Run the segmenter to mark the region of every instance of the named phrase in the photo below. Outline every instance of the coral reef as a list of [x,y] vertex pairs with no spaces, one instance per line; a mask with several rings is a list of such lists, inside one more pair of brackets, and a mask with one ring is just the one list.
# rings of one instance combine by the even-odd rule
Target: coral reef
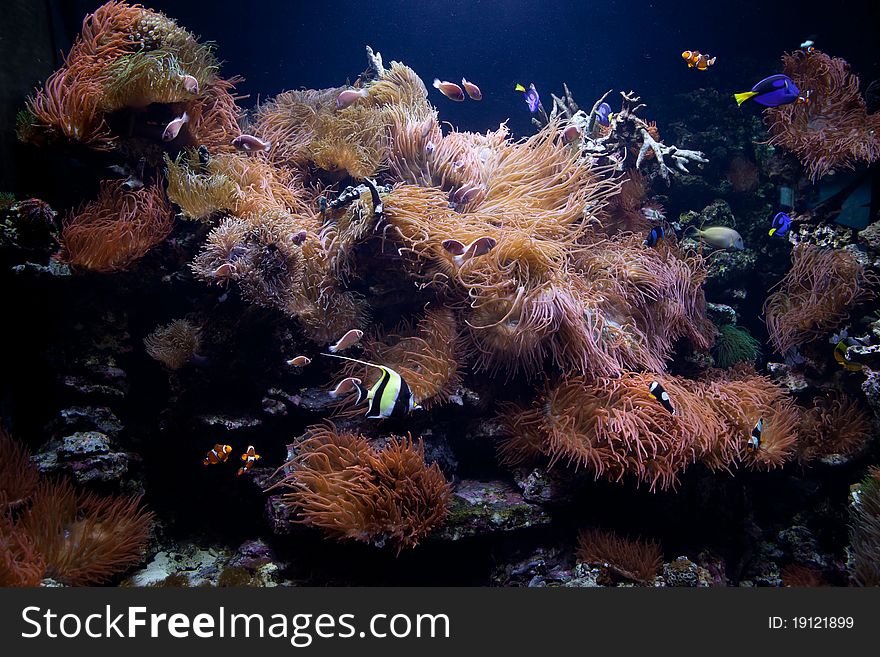
[[[873,298],[880,252],[876,223],[860,231],[836,224],[848,188],[813,204],[809,183],[829,172],[876,159],[876,128],[843,61],[817,52],[786,55],[785,67],[812,102],[768,109],[769,144],[759,118],[738,110],[727,95],[707,88],[681,96],[673,113],[652,100],[653,122],[636,92],[621,92],[619,110],[610,112],[610,91],[581,111],[569,89],[533,114],[536,129],[522,136],[495,119],[482,132],[459,130],[444,121],[416,70],[367,49],[367,69],[336,87],[284,91],[247,109],[235,94],[241,78],[221,76],[216,50],[160,12],[114,0],[89,15],[62,66],[25,102],[17,133],[31,157],[82,172],[83,185],[40,199],[0,195],[0,275],[16,309],[36,297],[47,302],[21,316],[10,374],[0,382],[2,418],[31,448],[0,435],[0,584],[37,586],[46,578],[64,585],[114,583],[145,555],[149,563],[123,582],[136,586],[264,586],[310,584],[488,583],[516,586],[788,586],[876,582],[877,471],[872,469],[852,503],[851,564],[845,562],[840,478],[876,464],[880,322],[859,306]],[[364,418],[361,395],[381,393],[382,371],[395,371],[412,395],[412,414]],[[702,227],[736,229],[744,248],[730,252],[685,236]],[[785,240],[766,232],[781,203],[793,217]],[[664,564],[659,543],[622,539],[622,535],[653,535],[680,556]],[[217,442],[231,447],[230,461],[198,465]],[[557,529],[574,524],[608,528],[583,531],[575,548]],[[761,303],[770,344],[786,363],[765,363]],[[261,462],[236,473],[231,460],[261,453]],[[162,518],[156,543],[145,549],[155,517]],[[189,482],[169,493],[164,481]]]

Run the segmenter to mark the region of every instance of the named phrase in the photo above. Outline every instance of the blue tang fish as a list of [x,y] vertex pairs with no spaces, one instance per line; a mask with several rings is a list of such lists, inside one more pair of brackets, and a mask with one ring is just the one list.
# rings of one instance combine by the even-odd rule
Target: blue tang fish
[[645,246],[652,247],[665,238],[665,233],[664,229],[662,225],[659,225],[652,227],[647,237],[643,243]]
[[778,212],[772,220],[771,228],[769,232],[770,237],[776,234],[781,236],[786,234],[790,228],[792,219],[786,212]]
[[756,102],[765,106],[772,107],[799,102],[808,103],[810,92],[802,95],[792,79],[783,74],[776,74],[759,81],[749,92],[738,93],[734,95],[738,105],[751,98]]
[[540,100],[539,95],[533,83],[527,89],[520,84],[516,85],[515,90],[520,91],[524,93],[525,100],[531,112],[534,113],[538,111]]
[[597,109],[597,120],[599,124],[606,127],[610,125],[611,106],[606,102],[602,102]]

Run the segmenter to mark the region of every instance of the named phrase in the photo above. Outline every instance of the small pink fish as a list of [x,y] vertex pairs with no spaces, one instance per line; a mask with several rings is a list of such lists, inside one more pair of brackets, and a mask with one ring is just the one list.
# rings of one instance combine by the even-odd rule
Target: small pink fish
[[339,382],[332,392],[329,393],[331,397],[336,397],[354,390],[358,390],[358,387],[362,384],[361,379],[353,377],[348,377]]
[[432,141],[428,141],[425,148],[426,152],[426,153],[430,154],[434,152],[436,148],[436,144]]
[[482,98],[482,93],[479,87],[471,82],[467,81],[463,76],[462,81],[462,85],[470,98],[476,101],[480,101]]
[[453,201],[460,205],[466,204],[475,198],[479,192],[483,189],[483,185],[466,185],[456,190],[453,196]]
[[213,278],[225,278],[234,275],[236,271],[235,265],[227,262],[222,264],[216,269],[212,273]]
[[291,236],[291,242],[296,245],[302,244],[305,240],[307,236],[307,232],[304,228]]
[[569,143],[580,137],[580,129],[575,125],[570,125],[561,132],[563,143]]
[[343,109],[351,105],[359,99],[367,98],[369,94],[366,88],[360,89],[350,89],[342,91],[338,96],[336,102],[336,109],[339,110]]
[[303,367],[311,363],[311,359],[306,356],[301,355],[286,361],[289,366],[298,367]]
[[166,127],[162,136],[163,141],[168,142],[173,141],[178,135],[184,124],[189,121],[188,113],[184,112],[181,116],[172,120]]
[[364,335],[363,331],[358,329],[351,329],[342,336],[337,343],[329,347],[329,351],[332,353],[336,353],[344,350],[356,344]]
[[491,237],[485,236],[476,239],[466,246],[458,240],[450,239],[443,241],[441,245],[448,252],[453,255],[453,259],[456,264],[460,266],[466,261],[487,253],[496,246],[497,240]]
[[179,74],[179,77],[182,82],[185,89],[188,93],[194,94],[198,94],[200,90],[198,80],[194,76],[187,74]]
[[263,151],[268,151],[271,147],[271,143],[249,134],[242,134],[232,140],[232,144],[236,149],[247,153]]
[[458,102],[464,101],[465,95],[461,87],[454,83],[446,81],[441,82],[439,79],[434,79],[432,86],[440,91],[444,95],[451,100]]

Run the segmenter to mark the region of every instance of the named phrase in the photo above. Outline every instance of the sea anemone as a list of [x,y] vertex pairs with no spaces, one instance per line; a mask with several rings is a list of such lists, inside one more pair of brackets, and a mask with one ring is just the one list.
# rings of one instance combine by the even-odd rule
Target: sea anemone
[[625,539],[612,532],[594,529],[580,531],[578,538],[578,548],[576,554],[578,561],[605,568],[618,576],[645,586],[652,586],[662,563],[662,552],[659,543]]
[[298,510],[302,523],[323,529],[327,535],[340,540],[355,540],[382,544],[387,540],[396,546],[398,552],[407,547],[414,547],[422,538],[445,521],[450,494],[450,487],[437,465],[426,466],[421,440],[417,445],[409,438],[391,438],[382,450],[373,449],[365,438],[349,433],[339,433],[331,423],[309,427],[304,438],[295,445],[296,455],[286,466],[288,475],[272,488],[283,488],[282,501]]

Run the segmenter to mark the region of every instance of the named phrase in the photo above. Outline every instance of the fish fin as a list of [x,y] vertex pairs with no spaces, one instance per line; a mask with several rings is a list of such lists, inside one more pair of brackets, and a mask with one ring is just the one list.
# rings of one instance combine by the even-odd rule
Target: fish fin
[[517,83],[515,87],[515,91],[525,92],[526,90],[524,86],[518,83]]
[[738,105],[740,105],[747,100],[757,95],[758,92],[750,91],[748,92],[739,93],[733,94],[736,100]]
[[359,405],[369,397],[368,392],[361,384],[356,382],[354,386],[357,392],[357,398],[354,405]]
[[378,369],[383,370],[388,369],[383,366],[372,363],[366,361],[355,359],[348,357],[342,356],[335,354],[322,353],[322,355],[352,362],[364,365]]
[[770,229],[769,234],[771,236],[773,236],[777,230],[775,227]]
[[439,89],[441,84],[440,80],[437,78],[436,77],[433,81],[432,86],[435,88]]

